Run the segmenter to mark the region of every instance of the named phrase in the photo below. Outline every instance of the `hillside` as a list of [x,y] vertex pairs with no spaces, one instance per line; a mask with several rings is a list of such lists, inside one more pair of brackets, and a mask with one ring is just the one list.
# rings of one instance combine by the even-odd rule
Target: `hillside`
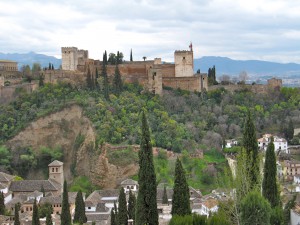
[[[75,177],[88,177],[93,184],[103,187],[115,187],[122,178],[135,175],[137,170],[137,154],[127,149],[115,152],[111,152],[105,148],[107,142],[114,146],[125,145],[139,145],[140,125],[139,114],[142,107],[147,110],[153,146],[168,150],[175,153],[182,153],[183,163],[189,175],[189,183],[196,188],[212,188],[227,181],[218,179],[226,173],[226,162],[221,152],[221,146],[224,139],[235,138],[239,139],[242,135],[243,121],[248,108],[253,114],[258,136],[265,132],[283,134],[290,119],[296,127],[300,125],[300,89],[285,88],[265,94],[252,93],[245,89],[233,93],[220,89],[203,94],[189,92],[177,90],[165,90],[162,97],[145,93],[141,94],[142,87],[132,84],[126,84],[120,97],[111,92],[109,101],[105,99],[102,92],[97,90],[79,89],[68,84],[61,83],[56,85],[47,84],[29,95],[24,94],[14,102],[0,108],[0,142],[7,145],[8,151],[2,149],[0,153],[4,163],[0,168],[18,174],[23,177],[42,176],[34,171],[45,171],[47,164],[54,159],[64,160],[66,165],[66,175],[70,181]],[[166,161],[163,155],[156,165],[159,181],[172,184],[172,175],[173,167],[172,160]],[[204,151],[204,159],[189,159],[188,155],[200,149]],[[211,176],[206,176],[208,165]],[[299,144],[299,139],[295,138],[294,142]]]

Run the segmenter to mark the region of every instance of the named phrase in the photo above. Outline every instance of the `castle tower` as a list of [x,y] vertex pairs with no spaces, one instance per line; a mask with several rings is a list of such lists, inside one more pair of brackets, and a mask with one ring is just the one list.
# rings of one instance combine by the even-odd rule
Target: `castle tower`
[[75,47],[63,47],[61,48],[62,58],[62,70],[70,70],[74,71],[77,70],[78,58],[78,49]]
[[54,161],[48,165],[49,169],[49,180],[53,180],[62,185],[63,187],[64,179],[63,166],[63,162],[61,162],[57,160]]
[[190,51],[175,51],[174,55],[175,69],[175,77],[191,77],[194,75],[193,60],[193,54],[192,47]]

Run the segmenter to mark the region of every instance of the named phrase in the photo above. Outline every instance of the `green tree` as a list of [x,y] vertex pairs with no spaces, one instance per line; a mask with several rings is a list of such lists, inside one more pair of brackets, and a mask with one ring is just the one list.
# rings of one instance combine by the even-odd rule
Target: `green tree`
[[4,196],[3,192],[0,192],[0,215],[4,215],[5,213],[5,207],[4,200]]
[[52,225],[53,223],[52,222],[52,218],[50,213],[49,212],[46,216],[46,225]]
[[47,203],[44,204],[40,206],[38,211],[39,213],[39,218],[43,218],[47,216],[49,214],[51,215],[53,212],[53,208],[51,204],[47,202]]
[[115,73],[113,83],[114,81],[114,90],[117,96],[120,96],[118,95],[122,92],[123,88],[123,85],[119,69],[118,64],[117,64],[115,68]]
[[14,225],[20,225],[19,212],[19,208],[20,208],[19,204],[15,204],[15,208],[14,219]]
[[164,190],[162,200],[162,204],[168,204],[168,198],[166,188],[166,186],[164,186]]
[[114,209],[113,207],[114,213],[114,220],[116,225],[119,225],[119,219],[118,221],[119,218],[118,213],[118,209],[115,201],[114,203]]
[[118,213],[118,220],[120,225],[127,225],[128,223],[127,206],[125,191],[123,187],[120,190],[119,194],[119,198]]
[[292,199],[288,201],[289,202],[285,205],[283,213],[283,220],[284,224],[289,224],[290,220],[290,210],[295,207],[295,205],[296,195],[294,195]]
[[40,76],[39,74],[39,87],[43,87],[44,85],[44,77],[42,73]]
[[[281,206],[277,206],[274,208],[272,208],[270,222],[271,225],[284,225],[283,212],[283,210]],[[287,224],[286,222],[285,224]]]
[[63,186],[63,194],[62,203],[61,220],[61,225],[71,225],[71,218],[69,202],[68,198],[68,194],[67,183],[65,179]]
[[33,208],[32,221],[32,225],[40,225],[39,215],[37,203],[35,198],[34,200]]
[[131,48],[130,55],[130,61],[133,61],[132,49]]
[[35,74],[39,72],[40,70],[41,72],[41,67],[40,63],[33,63],[32,69],[32,73]]
[[85,214],[85,204],[83,199],[82,192],[80,191],[78,191],[77,194],[75,201],[75,212],[74,216],[73,223],[77,223],[82,224],[87,222],[87,218]]
[[276,158],[274,148],[273,138],[267,148],[266,152],[264,168],[264,173],[262,185],[262,195],[268,200],[272,207],[277,207],[280,203],[280,199],[277,181],[277,173]]
[[247,158],[248,164],[247,162],[248,169],[250,176],[250,189],[254,189],[258,187],[260,183],[260,173],[259,160],[258,149],[258,145],[256,137],[256,133],[255,128],[250,111],[249,110],[246,116],[244,127],[243,138],[243,147],[244,147],[246,151]]
[[128,218],[131,219],[135,220],[135,210],[136,198],[134,194],[133,194],[131,190],[129,192],[128,207]]
[[175,178],[173,191],[174,191],[172,199],[172,207],[171,214],[174,215],[178,215],[182,216],[191,214],[190,201],[189,187],[185,176],[185,172],[182,166],[181,162],[178,157],[176,161],[175,172]]
[[289,141],[293,139],[294,135],[294,126],[292,121],[290,118],[288,125],[286,133],[286,137],[288,140]]
[[226,215],[222,212],[218,212],[208,219],[208,223],[206,224],[211,225],[231,225],[230,221],[226,217]]
[[91,73],[90,68],[88,68],[86,81],[87,87],[88,89],[92,90],[93,88],[93,83]]
[[99,77],[98,67],[97,69],[96,67],[95,76],[95,87],[98,91],[100,89],[98,81]]
[[136,225],[142,225],[146,224],[157,225],[158,223],[158,217],[156,197],[157,196],[156,189],[156,178],[155,171],[153,163],[153,156],[151,140],[149,127],[144,109],[142,113],[141,141],[139,155],[139,166],[140,168],[138,174],[139,191],[138,193],[136,211]]
[[251,191],[246,195],[241,204],[241,224],[244,225],[254,225],[252,224],[261,225],[270,225],[271,209],[269,202],[258,192],[256,191]]
[[109,100],[109,85],[107,73],[107,67],[106,69],[107,63],[107,59],[106,50],[103,56],[102,70],[103,84],[103,93],[106,100]]
[[111,225],[117,225],[116,221],[116,217],[114,212],[114,208],[112,209],[111,210]]

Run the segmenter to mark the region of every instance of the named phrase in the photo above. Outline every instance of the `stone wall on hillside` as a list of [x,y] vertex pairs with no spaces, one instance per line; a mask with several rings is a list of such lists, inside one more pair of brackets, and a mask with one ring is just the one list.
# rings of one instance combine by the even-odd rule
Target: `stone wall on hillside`
[[6,86],[0,86],[0,104],[6,104],[14,100],[19,96],[25,93],[30,93],[34,91],[38,86],[37,83],[31,82],[33,83],[26,83],[14,85]]

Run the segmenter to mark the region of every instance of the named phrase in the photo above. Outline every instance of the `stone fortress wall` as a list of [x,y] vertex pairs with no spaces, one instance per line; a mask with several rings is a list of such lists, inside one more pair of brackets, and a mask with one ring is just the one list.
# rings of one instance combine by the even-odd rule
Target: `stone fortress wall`
[[[180,51],[174,51],[174,59],[175,63],[162,63],[161,58],[156,58],[153,60],[142,61],[124,62],[118,66],[123,80],[126,82],[137,82],[142,85],[151,92],[161,95],[163,86],[167,86],[173,88],[179,88],[185,90],[202,92],[200,91],[208,90],[207,74],[194,74],[193,59],[193,51],[190,46],[190,50]],[[84,50],[79,50],[75,47],[62,47],[62,71],[79,71],[87,74],[88,67],[94,77],[97,68],[99,74],[101,74],[102,67],[102,63],[100,60],[88,59],[88,51]],[[107,65],[107,73],[109,77],[113,77],[115,70],[115,65]]]

